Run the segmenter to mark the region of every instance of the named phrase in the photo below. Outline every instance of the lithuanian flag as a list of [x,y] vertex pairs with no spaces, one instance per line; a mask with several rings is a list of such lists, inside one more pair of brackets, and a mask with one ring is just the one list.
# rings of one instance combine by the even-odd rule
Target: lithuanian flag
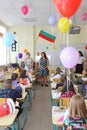
[[53,35],[46,32],[42,30],[41,30],[39,34],[39,38],[40,37],[44,39],[49,41],[50,42],[54,43],[56,38],[57,37]]

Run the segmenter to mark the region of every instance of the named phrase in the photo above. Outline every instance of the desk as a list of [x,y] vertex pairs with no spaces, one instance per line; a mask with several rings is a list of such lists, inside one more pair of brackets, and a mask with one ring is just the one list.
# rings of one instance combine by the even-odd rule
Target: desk
[[85,98],[87,99],[87,77],[85,77],[81,78],[81,79],[84,85],[84,88],[86,92]]
[[23,130],[23,129],[25,125],[27,120],[27,116],[28,106],[28,102],[27,98],[28,100],[27,96],[27,92],[23,92],[25,93],[22,93],[22,98],[17,98],[16,100],[20,102],[23,102],[23,110],[22,115],[23,113],[23,119],[22,126],[21,130]]
[[0,81],[0,89],[3,89],[4,78],[1,78]]
[[28,94],[29,99],[28,97],[29,100],[29,111],[31,109],[32,105],[32,82],[28,88],[27,86],[25,90]]
[[18,122],[19,124],[18,118],[16,118],[18,113],[18,109],[17,108],[14,114],[13,114],[1,117],[0,118],[0,128],[9,127],[11,127],[12,130],[19,130],[19,126]]
[[[59,90],[51,90],[51,96],[52,106],[57,105],[58,101],[60,101],[59,97],[57,97],[58,91]],[[57,99],[57,104],[56,102]]]
[[34,94],[33,98],[37,97],[36,96],[36,78],[34,77],[32,77],[31,81],[33,85],[32,86],[33,88],[32,89],[34,90]]
[[63,116],[64,116],[64,114],[66,110],[66,109],[61,110],[63,111],[59,111],[58,112],[59,108],[58,106],[52,106],[52,118],[53,130],[58,130],[62,129],[63,124],[63,120],[59,121],[57,120],[60,118]]
[[83,75],[83,74],[76,73],[75,76],[77,76],[78,79],[81,79]]

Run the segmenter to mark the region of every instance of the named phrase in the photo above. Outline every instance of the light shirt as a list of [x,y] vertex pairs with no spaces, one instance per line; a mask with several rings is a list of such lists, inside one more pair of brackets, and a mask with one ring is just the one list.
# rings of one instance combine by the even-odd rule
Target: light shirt
[[82,56],[80,58],[79,56],[78,64],[82,64],[86,58]]

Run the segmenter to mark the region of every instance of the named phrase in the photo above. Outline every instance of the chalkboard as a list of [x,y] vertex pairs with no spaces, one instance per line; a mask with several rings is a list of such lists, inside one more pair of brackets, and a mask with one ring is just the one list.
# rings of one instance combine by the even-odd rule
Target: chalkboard
[[[43,43],[37,43],[35,46],[35,62],[39,62],[38,61],[40,58],[40,53],[42,52],[46,52],[47,55],[49,60],[49,64],[53,66],[57,65],[60,66],[62,65],[60,61],[60,57],[59,59],[61,51],[67,46],[63,44],[54,44],[50,43],[52,44],[47,43],[41,44]],[[79,43],[81,44],[77,43],[78,44],[73,43],[75,44],[68,45],[74,47],[78,50],[82,51],[85,57],[87,57],[87,50],[85,50],[86,43]]]

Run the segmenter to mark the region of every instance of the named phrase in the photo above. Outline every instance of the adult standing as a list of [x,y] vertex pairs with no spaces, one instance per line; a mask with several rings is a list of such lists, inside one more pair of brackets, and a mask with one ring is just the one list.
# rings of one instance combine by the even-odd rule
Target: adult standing
[[82,52],[80,50],[79,52],[79,58],[78,62],[76,66],[76,73],[81,73],[82,74],[83,69],[83,65],[86,60],[86,58],[84,57]]
[[49,64],[49,61],[47,57],[45,52],[41,52],[41,57],[39,61],[39,71],[41,76],[42,82],[41,86],[43,87],[43,85],[48,86],[47,81],[47,77],[49,74],[48,68]]
[[30,52],[27,52],[26,55],[26,57],[24,61],[25,65],[25,70],[29,72],[33,71],[33,60],[30,56]]

